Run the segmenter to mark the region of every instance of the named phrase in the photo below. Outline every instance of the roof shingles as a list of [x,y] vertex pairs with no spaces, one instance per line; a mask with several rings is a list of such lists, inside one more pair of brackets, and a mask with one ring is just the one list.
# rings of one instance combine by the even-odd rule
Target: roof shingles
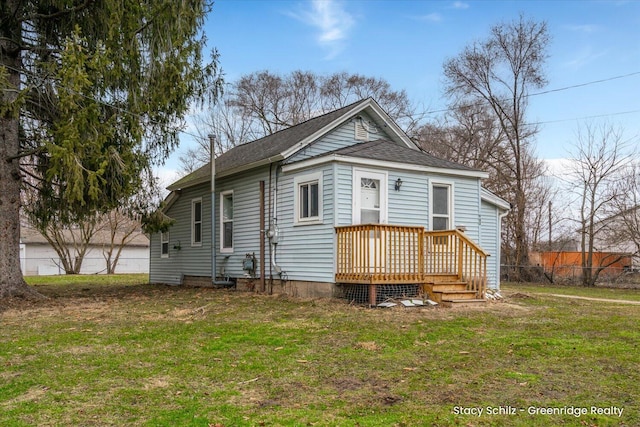
[[460,171],[478,171],[464,165],[435,157],[423,151],[419,151],[385,140],[375,140],[361,143],[340,149],[323,155],[331,154],[377,160],[424,166],[434,168],[452,169]]
[[[326,127],[339,122],[342,117],[346,118],[365,103],[370,102],[370,97],[339,109],[311,119],[292,127],[277,132],[254,141],[237,146],[218,157],[215,163],[216,175],[230,173],[261,164],[281,160],[284,153]],[[463,165],[438,158],[430,155],[425,152],[413,149],[401,144],[386,140],[377,140],[357,144],[318,156],[320,157],[332,154],[376,160],[380,160],[429,167],[474,172],[478,170]],[[207,164],[169,186],[169,190],[173,191],[210,181],[211,176],[210,164]]]
[[[268,159],[281,160],[281,154],[320,130],[342,117],[347,117],[349,112],[356,109],[371,98],[367,98],[339,109],[311,119],[292,127],[277,132],[254,141],[239,145],[224,153],[216,159],[216,174],[250,165]],[[210,180],[211,174],[210,165],[207,164],[170,185],[168,190],[176,190]]]

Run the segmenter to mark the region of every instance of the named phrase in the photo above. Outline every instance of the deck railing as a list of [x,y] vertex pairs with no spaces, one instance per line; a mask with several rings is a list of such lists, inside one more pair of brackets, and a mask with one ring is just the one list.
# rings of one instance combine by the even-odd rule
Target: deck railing
[[484,297],[487,283],[487,260],[488,254],[462,232],[458,230],[450,230],[446,231],[423,231],[425,276],[434,276],[456,275],[458,279],[467,283],[467,289],[475,291],[479,297]]
[[337,238],[337,252],[336,281],[340,283],[390,284],[427,283],[437,277],[454,277],[467,282],[467,289],[476,291],[479,297],[483,297],[486,289],[487,273],[486,253],[463,233],[457,230],[428,232],[422,227],[379,224],[336,226]]

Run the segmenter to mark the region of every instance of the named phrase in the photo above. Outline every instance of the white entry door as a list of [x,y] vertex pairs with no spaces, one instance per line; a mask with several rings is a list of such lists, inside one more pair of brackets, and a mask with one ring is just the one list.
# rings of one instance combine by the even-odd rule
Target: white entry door
[[353,191],[353,213],[352,224],[374,224],[387,222],[387,175],[384,173],[357,169],[354,170]]
[[[387,222],[387,174],[379,172],[356,169],[354,173],[353,188],[353,224],[383,224]],[[360,264],[363,260],[366,264],[356,266],[355,271],[374,273],[384,272],[387,263],[386,244],[386,234],[382,231],[375,232],[372,230],[362,236],[362,240],[358,244],[355,251],[355,258]]]

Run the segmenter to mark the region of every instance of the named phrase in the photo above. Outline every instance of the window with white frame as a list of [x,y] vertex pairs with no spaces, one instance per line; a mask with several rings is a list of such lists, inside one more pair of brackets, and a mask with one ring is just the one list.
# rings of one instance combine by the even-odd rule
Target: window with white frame
[[318,223],[322,221],[322,173],[316,173],[295,177],[294,182],[295,223],[300,224],[305,224]]
[[192,246],[202,246],[202,224],[203,226],[202,217],[202,198],[192,199]]
[[452,222],[451,184],[433,183],[431,187],[431,207],[432,205],[431,214],[432,230],[436,231],[445,230],[450,230]]
[[220,248],[221,252],[233,252],[233,228],[234,216],[233,195],[233,191],[228,191],[220,193]]
[[168,258],[169,256],[169,232],[161,232],[160,234],[161,250],[161,257],[164,258]]

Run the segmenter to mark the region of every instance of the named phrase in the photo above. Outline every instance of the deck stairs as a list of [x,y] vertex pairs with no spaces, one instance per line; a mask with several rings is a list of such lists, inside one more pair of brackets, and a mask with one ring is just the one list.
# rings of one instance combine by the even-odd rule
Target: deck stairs
[[460,306],[477,305],[486,303],[486,299],[477,297],[476,291],[467,289],[467,283],[461,280],[454,274],[450,275],[441,275],[430,278],[429,281],[423,284],[423,290],[428,296],[432,300],[444,306]]

